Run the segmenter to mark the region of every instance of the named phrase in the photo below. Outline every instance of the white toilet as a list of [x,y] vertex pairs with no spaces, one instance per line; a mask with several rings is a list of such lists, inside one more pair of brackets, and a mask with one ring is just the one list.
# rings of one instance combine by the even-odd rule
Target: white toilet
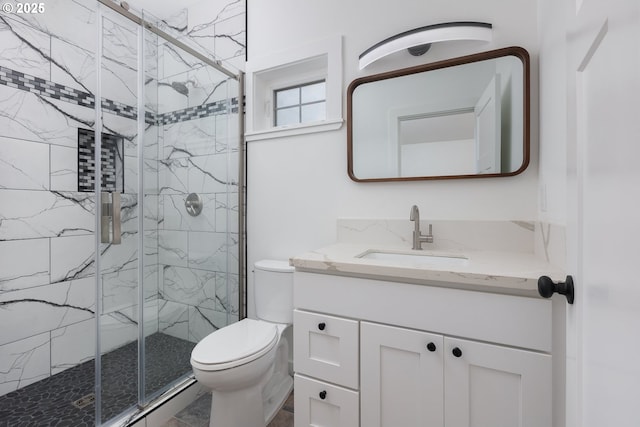
[[212,392],[210,427],[265,427],[282,406],[293,387],[293,379],[289,372],[289,343],[283,332],[292,325],[293,268],[284,261],[265,260],[254,263],[254,280],[256,313],[259,320],[247,318],[211,333],[197,344],[191,353],[191,363],[196,379]]

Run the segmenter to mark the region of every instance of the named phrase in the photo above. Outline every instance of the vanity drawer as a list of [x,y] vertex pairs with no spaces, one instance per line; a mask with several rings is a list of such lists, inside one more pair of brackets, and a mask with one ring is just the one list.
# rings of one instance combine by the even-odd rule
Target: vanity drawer
[[359,392],[326,383],[296,374],[294,378],[295,399],[294,404],[294,423],[296,427],[319,426],[346,427],[359,427]]
[[357,390],[359,382],[359,371],[358,367],[359,355],[359,321],[303,311],[294,310],[294,371]]

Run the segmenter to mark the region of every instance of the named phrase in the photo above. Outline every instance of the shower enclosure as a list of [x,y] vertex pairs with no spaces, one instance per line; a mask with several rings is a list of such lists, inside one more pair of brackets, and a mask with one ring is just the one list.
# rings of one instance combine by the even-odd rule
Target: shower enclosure
[[238,320],[241,308],[242,219],[242,73],[212,58],[170,24],[142,11],[127,10],[109,0],[86,2],[63,0],[56,5],[77,17],[77,22],[61,17],[64,10],[27,17],[0,13],[0,56],[11,60],[0,60],[0,324],[0,425],[102,425],[140,410],[192,376],[189,360],[192,347],[210,332]]

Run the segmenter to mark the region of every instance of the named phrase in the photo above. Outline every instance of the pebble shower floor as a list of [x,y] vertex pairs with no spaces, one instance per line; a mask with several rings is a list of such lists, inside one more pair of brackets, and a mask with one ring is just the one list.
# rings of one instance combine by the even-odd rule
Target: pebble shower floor
[[[91,399],[94,389],[95,376],[94,361],[91,360],[35,383],[0,397],[0,427],[34,427],[49,426],[90,427],[95,425],[95,404]],[[107,420],[123,412],[137,402],[137,357],[138,347],[136,341],[104,355],[102,359],[103,404],[102,409],[103,420]],[[147,395],[161,389],[166,383],[168,378],[177,378],[191,371],[190,355],[195,343],[157,333],[147,337],[145,343],[147,364],[150,368],[146,376]]]

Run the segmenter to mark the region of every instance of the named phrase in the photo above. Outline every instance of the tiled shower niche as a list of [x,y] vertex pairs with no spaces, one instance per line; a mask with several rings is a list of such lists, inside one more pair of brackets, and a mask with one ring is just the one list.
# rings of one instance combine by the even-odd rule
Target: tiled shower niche
[[[122,192],[124,188],[124,154],[123,149],[124,139],[115,135],[102,133],[101,142],[101,190],[107,192]],[[95,136],[95,132],[82,128],[78,128],[78,192],[91,192],[95,191],[95,151],[96,147]]]

